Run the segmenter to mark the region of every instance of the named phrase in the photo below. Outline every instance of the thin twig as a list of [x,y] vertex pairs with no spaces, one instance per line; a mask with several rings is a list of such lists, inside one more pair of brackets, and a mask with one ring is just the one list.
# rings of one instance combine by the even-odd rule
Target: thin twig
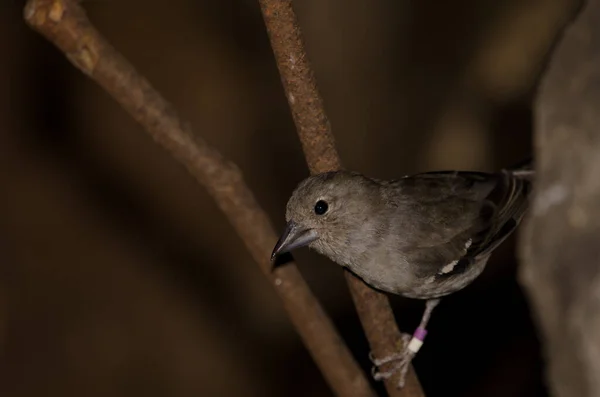
[[[325,113],[322,99],[318,90],[313,72],[307,57],[301,33],[291,0],[259,0],[282,81],[310,171],[316,173],[339,169],[341,165],[328,119]],[[402,346],[401,338],[387,297],[369,287],[360,280],[347,271],[347,281],[359,316],[372,351],[377,357],[384,357],[393,354]],[[397,389],[397,377],[386,380],[386,388],[390,396],[405,397],[415,397],[424,395],[412,367],[407,375],[405,387],[401,390]]]
[[275,286],[293,323],[328,383],[337,395],[363,397],[375,395],[369,383],[326,314],[310,290],[294,264],[283,266],[272,272],[269,257],[277,236],[268,218],[243,180],[240,170],[193,133],[188,125],[179,119],[174,109],[134,68],[126,59],[110,46],[90,22],[76,0],[30,0],[24,10],[25,20],[36,30],[62,50],[71,62],[108,92],[160,144],[170,151],[209,192],[228,218],[263,272]]

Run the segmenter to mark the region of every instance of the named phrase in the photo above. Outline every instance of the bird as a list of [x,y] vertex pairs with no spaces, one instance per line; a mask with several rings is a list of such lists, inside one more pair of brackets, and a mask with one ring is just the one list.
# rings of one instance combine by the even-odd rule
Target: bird
[[[463,171],[430,171],[390,180],[375,179],[353,171],[342,170],[319,173],[300,181],[286,204],[286,227],[274,248],[271,257],[273,264],[281,254],[307,246],[353,273],[373,288],[388,293],[425,301],[425,308],[419,325],[412,335],[403,333],[404,344],[401,351],[390,356],[378,359],[369,355],[373,364],[372,376],[377,380],[388,379],[399,372],[398,388],[403,388],[408,366],[423,344],[432,312],[442,298],[468,286],[482,273],[492,252],[516,229],[526,213],[535,172],[529,159],[515,166],[495,172]],[[389,371],[379,371],[381,365],[394,364]]]

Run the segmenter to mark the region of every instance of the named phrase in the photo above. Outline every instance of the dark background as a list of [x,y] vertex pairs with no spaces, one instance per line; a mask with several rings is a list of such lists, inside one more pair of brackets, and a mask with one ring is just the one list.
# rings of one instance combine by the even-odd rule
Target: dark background
[[[0,329],[1,357],[0,394],[10,396],[325,396],[332,395],[286,317],[281,304],[232,229],[206,192],[96,85],[74,68],[53,46],[25,26],[21,15],[24,1],[2,0],[0,11],[0,73],[7,96],[0,97]],[[469,0],[447,1],[387,0],[296,0],[295,4],[342,159],[347,167],[382,179],[435,169],[493,170],[516,163],[531,153],[532,107],[535,84],[553,40],[573,2],[565,0]],[[82,2],[96,26],[178,109],[200,135],[240,166],[250,187],[279,230],[283,227],[285,203],[295,185],[308,174],[274,62],[256,0],[92,0]],[[444,300],[434,313],[427,342],[414,362],[427,396],[545,396],[539,346],[524,297],[515,279],[514,241],[508,242],[492,258],[486,271],[472,286]],[[301,269],[366,371],[368,347],[360,329],[340,268],[304,249],[296,254]],[[423,302],[392,298],[401,329],[412,332],[422,314]]]

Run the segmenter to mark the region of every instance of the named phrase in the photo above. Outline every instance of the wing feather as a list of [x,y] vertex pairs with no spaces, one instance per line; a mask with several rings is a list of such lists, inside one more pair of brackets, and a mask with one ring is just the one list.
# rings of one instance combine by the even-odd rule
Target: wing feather
[[420,198],[412,203],[400,203],[403,209],[417,213],[408,228],[411,235],[407,240],[405,252],[409,263],[414,263],[417,275],[427,277],[433,274],[446,278],[461,273],[471,264],[487,256],[513,232],[521,220],[527,208],[531,182],[528,178],[522,178],[509,171],[492,174],[476,172],[450,171],[446,172],[432,172],[404,178],[398,181],[405,197]]

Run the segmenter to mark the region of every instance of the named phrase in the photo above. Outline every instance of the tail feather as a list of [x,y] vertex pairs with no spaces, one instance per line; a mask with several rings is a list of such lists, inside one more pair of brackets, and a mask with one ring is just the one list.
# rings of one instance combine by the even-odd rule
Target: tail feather
[[516,178],[520,179],[533,180],[535,176],[534,161],[533,157],[531,156],[510,167],[503,170],[503,172],[511,175]]

